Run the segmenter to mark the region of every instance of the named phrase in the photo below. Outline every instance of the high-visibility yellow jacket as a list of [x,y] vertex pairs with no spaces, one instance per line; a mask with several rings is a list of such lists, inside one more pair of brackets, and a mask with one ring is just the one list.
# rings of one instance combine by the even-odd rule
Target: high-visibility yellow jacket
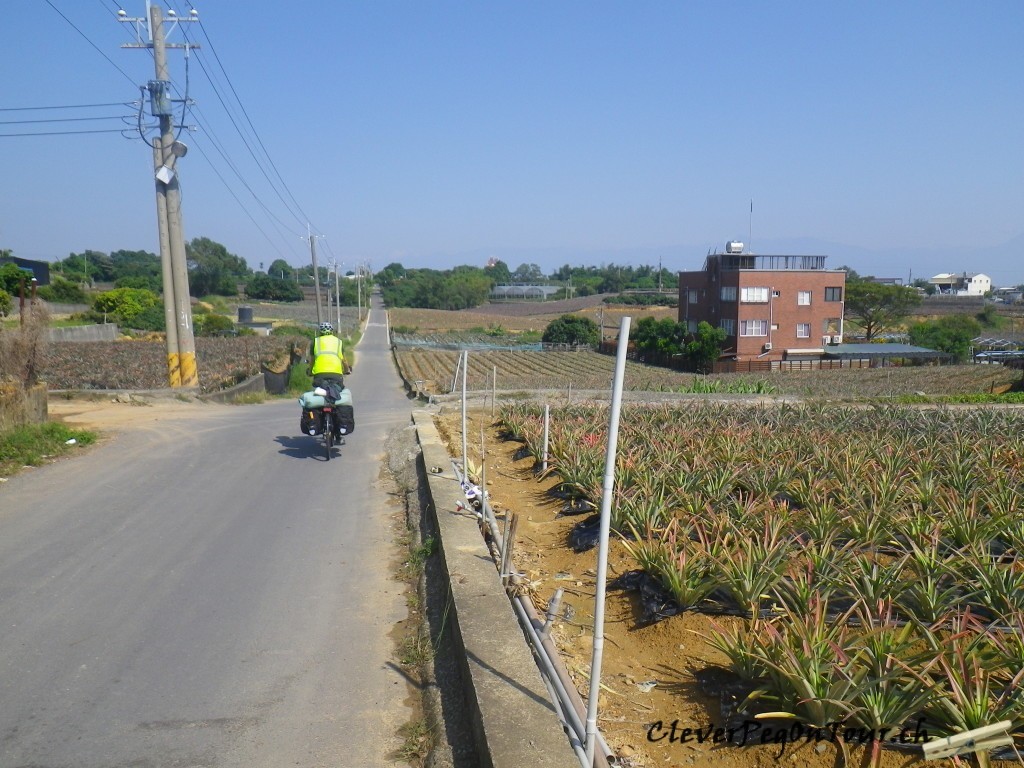
[[313,352],[314,358],[311,370],[312,375],[327,373],[344,374],[343,347],[342,342],[338,337],[331,335],[323,335],[316,338],[313,343]]

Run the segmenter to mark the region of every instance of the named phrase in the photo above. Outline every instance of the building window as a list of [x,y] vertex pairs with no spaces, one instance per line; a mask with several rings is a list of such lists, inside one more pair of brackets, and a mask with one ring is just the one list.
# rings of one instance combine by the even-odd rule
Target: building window
[[808,323],[798,323],[796,326],[796,338],[803,339],[810,338],[811,329],[811,325]]
[[694,289],[690,289],[688,292],[688,303],[692,304],[696,304],[698,301],[698,292]]
[[692,334],[696,334],[698,327],[698,321],[692,319],[687,321],[687,328],[688,332]]
[[769,299],[768,292],[768,287],[744,287],[742,290],[741,301],[745,303],[767,303]]
[[842,287],[825,287],[824,300],[827,302],[837,302],[842,301]]
[[722,319],[720,322],[720,328],[725,331],[728,336],[736,336],[736,323],[735,319]]
[[734,286],[723,286],[721,289],[721,301],[736,301],[737,295],[737,288]]
[[742,320],[740,323],[740,336],[768,336],[768,320]]
[[807,306],[811,305],[811,291],[798,291],[797,296],[797,302],[799,306]]
[[840,326],[841,318],[828,318],[823,321],[822,328],[822,333],[826,335],[840,335]]

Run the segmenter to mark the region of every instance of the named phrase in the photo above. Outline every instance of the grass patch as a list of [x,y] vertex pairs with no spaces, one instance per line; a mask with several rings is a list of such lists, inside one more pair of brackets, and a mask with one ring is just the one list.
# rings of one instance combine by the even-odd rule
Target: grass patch
[[[0,476],[8,476],[24,466],[38,466],[47,459],[56,457],[74,450],[79,446],[91,445],[96,439],[96,435],[89,431],[69,429],[66,425],[55,422],[50,422],[39,425],[26,425],[0,434]],[[67,446],[67,440],[75,439],[76,443]]]
[[266,391],[260,392],[251,392],[243,393],[232,399],[231,404],[238,405],[247,405],[260,404],[266,402],[268,397]]
[[402,726],[399,730],[399,735],[402,739],[402,743],[397,752],[397,756],[408,763],[419,764],[428,756],[433,738],[432,732],[425,719],[418,719]]
[[434,650],[429,638],[422,634],[418,633],[403,639],[397,650],[397,659],[403,667],[418,669],[426,664],[433,658]]

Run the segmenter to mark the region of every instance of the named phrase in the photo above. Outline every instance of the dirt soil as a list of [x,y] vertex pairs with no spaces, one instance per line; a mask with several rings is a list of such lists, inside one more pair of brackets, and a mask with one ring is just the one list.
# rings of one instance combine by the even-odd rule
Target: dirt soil
[[[784,745],[759,743],[764,730],[750,733],[746,744],[714,743],[714,732],[702,743],[696,735],[670,743],[673,720],[681,737],[683,728],[702,729],[724,726],[723,699],[728,707],[728,684],[734,682],[723,668],[726,658],[703,640],[714,620],[726,624],[740,619],[684,613],[645,627],[638,626],[640,609],[634,593],[607,590],[599,727],[625,767],[714,765],[720,768],[760,768],[764,766],[787,765],[834,768],[844,765],[843,755],[833,740],[801,740]],[[593,631],[593,603],[597,557],[596,549],[575,554],[568,546],[569,531],[586,515],[561,515],[564,502],[549,493],[558,481],[552,477],[540,479],[534,471],[532,458],[515,458],[521,444],[502,440],[488,410],[469,413],[470,460],[478,464],[481,425],[486,433],[486,485],[500,525],[504,514],[514,512],[519,516],[514,554],[516,567],[530,582],[537,613],[544,615],[548,601],[560,586],[564,591],[563,606],[552,633],[565,665],[585,702],[588,693]],[[453,456],[461,456],[461,413],[441,411],[434,419]],[[638,566],[619,540],[612,539],[609,552],[609,581]],[[885,749],[880,764],[886,768],[924,764],[914,752]],[[868,766],[869,749],[850,745],[847,765]],[[929,764],[952,765],[949,760]],[[743,723],[742,715],[730,722]]]
[[189,398],[181,399],[174,397],[155,397],[133,394],[84,396],[67,399],[50,394],[47,406],[49,418],[77,428],[97,431],[101,433],[115,432],[140,426],[152,426],[153,422],[193,417],[198,413],[209,413],[232,406]]

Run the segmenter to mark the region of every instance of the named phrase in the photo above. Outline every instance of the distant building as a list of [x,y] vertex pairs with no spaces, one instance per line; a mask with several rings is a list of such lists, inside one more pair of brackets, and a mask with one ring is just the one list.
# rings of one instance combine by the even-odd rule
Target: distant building
[[725,330],[728,335],[725,351],[737,360],[779,360],[804,356],[820,357],[827,346],[842,343],[846,272],[842,270],[827,270],[825,264],[826,256],[758,255],[742,252],[742,244],[729,242],[725,252],[707,255],[702,271],[679,272],[679,319],[693,333],[701,320]]
[[961,272],[963,273],[942,273],[930,278],[928,282],[935,287],[938,294],[964,296],[982,296],[992,289],[991,278],[981,273]]
[[904,284],[903,278],[897,277],[882,278],[880,277],[868,277],[865,281],[884,285],[899,286],[903,286]]
[[31,260],[10,256],[4,256],[0,258],[0,265],[7,263],[13,263],[22,269],[32,273],[32,275],[37,281],[38,286],[50,285],[50,265],[46,262]]

